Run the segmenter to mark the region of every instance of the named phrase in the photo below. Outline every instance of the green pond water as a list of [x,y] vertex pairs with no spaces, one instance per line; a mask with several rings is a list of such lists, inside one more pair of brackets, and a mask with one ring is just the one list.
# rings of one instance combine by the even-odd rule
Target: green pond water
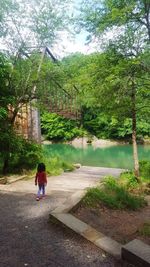
[[[85,148],[76,148],[71,145],[67,144],[52,144],[50,145],[44,145],[44,147],[45,153],[47,157],[58,157],[68,162],[75,163],[81,163],[82,165],[89,166],[105,167],[124,168],[132,169],[133,167],[132,145],[118,145],[106,147],[101,147],[95,148],[90,145]],[[138,151],[139,159],[142,160],[150,160],[150,145],[139,145],[138,147]]]

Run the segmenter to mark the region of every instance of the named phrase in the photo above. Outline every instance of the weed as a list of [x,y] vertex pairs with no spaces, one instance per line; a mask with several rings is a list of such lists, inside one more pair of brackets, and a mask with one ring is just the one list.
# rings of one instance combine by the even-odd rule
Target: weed
[[141,160],[139,166],[140,164],[140,174],[145,180],[149,180],[150,182],[150,161],[143,160],[142,162]]
[[139,186],[139,184],[135,176],[132,172],[126,172],[121,174],[119,179],[119,183],[123,185],[128,189],[132,189],[140,187]]
[[146,205],[146,202],[142,196],[137,196],[133,194],[130,193],[125,186],[119,184],[119,181],[115,180],[116,179],[110,176],[104,180],[103,188],[98,187],[92,188],[88,190],[83,202],[84,202],[85,205],[90,206],[95,206],[100,202],[113,209],[128,209],[135,210],[140,208]]
[[44,162],[46,166],[46,170],[48,174],[53,175],[58,175],[62,173],[64,171],[70,171],[74,170],[74,168],[72,164],[62,161],[59,157],[48,158],[44,157],[43,159],[43,163]]

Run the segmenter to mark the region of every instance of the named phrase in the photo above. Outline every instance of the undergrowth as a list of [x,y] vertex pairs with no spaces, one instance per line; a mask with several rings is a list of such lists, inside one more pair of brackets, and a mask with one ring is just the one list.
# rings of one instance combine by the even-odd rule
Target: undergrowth
[[97,206],[98,203],[102,203],[108,207],[114,209],[125,209],[136,210],[146,205],[146,201],[145,201],[143,196],[136,195],[129,192],[128,187],[122,184],[121,185],[119,181],[112,177],[110,176],[105,178],[102,185],[94,188],[89,189],[83,200],[83,203],[87,206],[93,206],[91,207]]
[[55,158],[44,158],[43,160],[46,166],[46,170],[49,175],[58,175],[62,173],[63,171],[67,172],[65,171],[73,171],[74,169],[73,165],[69,163],[63,161],[59,158],[57,157],[53,157]]

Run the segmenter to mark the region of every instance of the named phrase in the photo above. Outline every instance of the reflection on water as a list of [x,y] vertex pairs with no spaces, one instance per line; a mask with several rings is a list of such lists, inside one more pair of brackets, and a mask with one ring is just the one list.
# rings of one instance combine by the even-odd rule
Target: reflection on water
[[[58,157],[66,161],[73,163],[81,163],[82,165],[89,166],[111,167],[122,168],[133,168],[133,164],[132,147],[131,145],[122,145],[106,147],[101,147],[95,148],[90,145],[85,148],[76,148],[71,145],[65,144],[51,144],[49,145],[44,145],[44,150],[47,157]],[[150,160],[150,145],[145,146],[139,145],[138,147],[138,151],[139,159],[142,160]]]

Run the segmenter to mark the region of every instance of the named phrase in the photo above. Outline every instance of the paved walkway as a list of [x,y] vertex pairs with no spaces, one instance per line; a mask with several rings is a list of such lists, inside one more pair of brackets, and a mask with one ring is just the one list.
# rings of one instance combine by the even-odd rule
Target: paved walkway
[[47,197],[39,202],[35,201],[36,188],[34,185],[34,179],[26,181],[21,181],[8,185],[0,185],[0,212],[1,216],[0,223],[0,267],[19,267],[23,266],[40,267],[57,267],[61,266],[75,267],[77,266],[96,267],[100,266],[105,267],[118,267],[123,266],[121,263],[117,262],[111,257],[81,237],[68,230],[64,230],[60,227],[49,223],[48,220],[50,211],[51,211],[63,203],[75,192],[82,192],[87,188],[92,186],[98,183],[100,177],[111,174],[118,176],[121,170],[117,169],[83,167],[71,173],[64,173],[63,175],[49,178],[47,189]]

